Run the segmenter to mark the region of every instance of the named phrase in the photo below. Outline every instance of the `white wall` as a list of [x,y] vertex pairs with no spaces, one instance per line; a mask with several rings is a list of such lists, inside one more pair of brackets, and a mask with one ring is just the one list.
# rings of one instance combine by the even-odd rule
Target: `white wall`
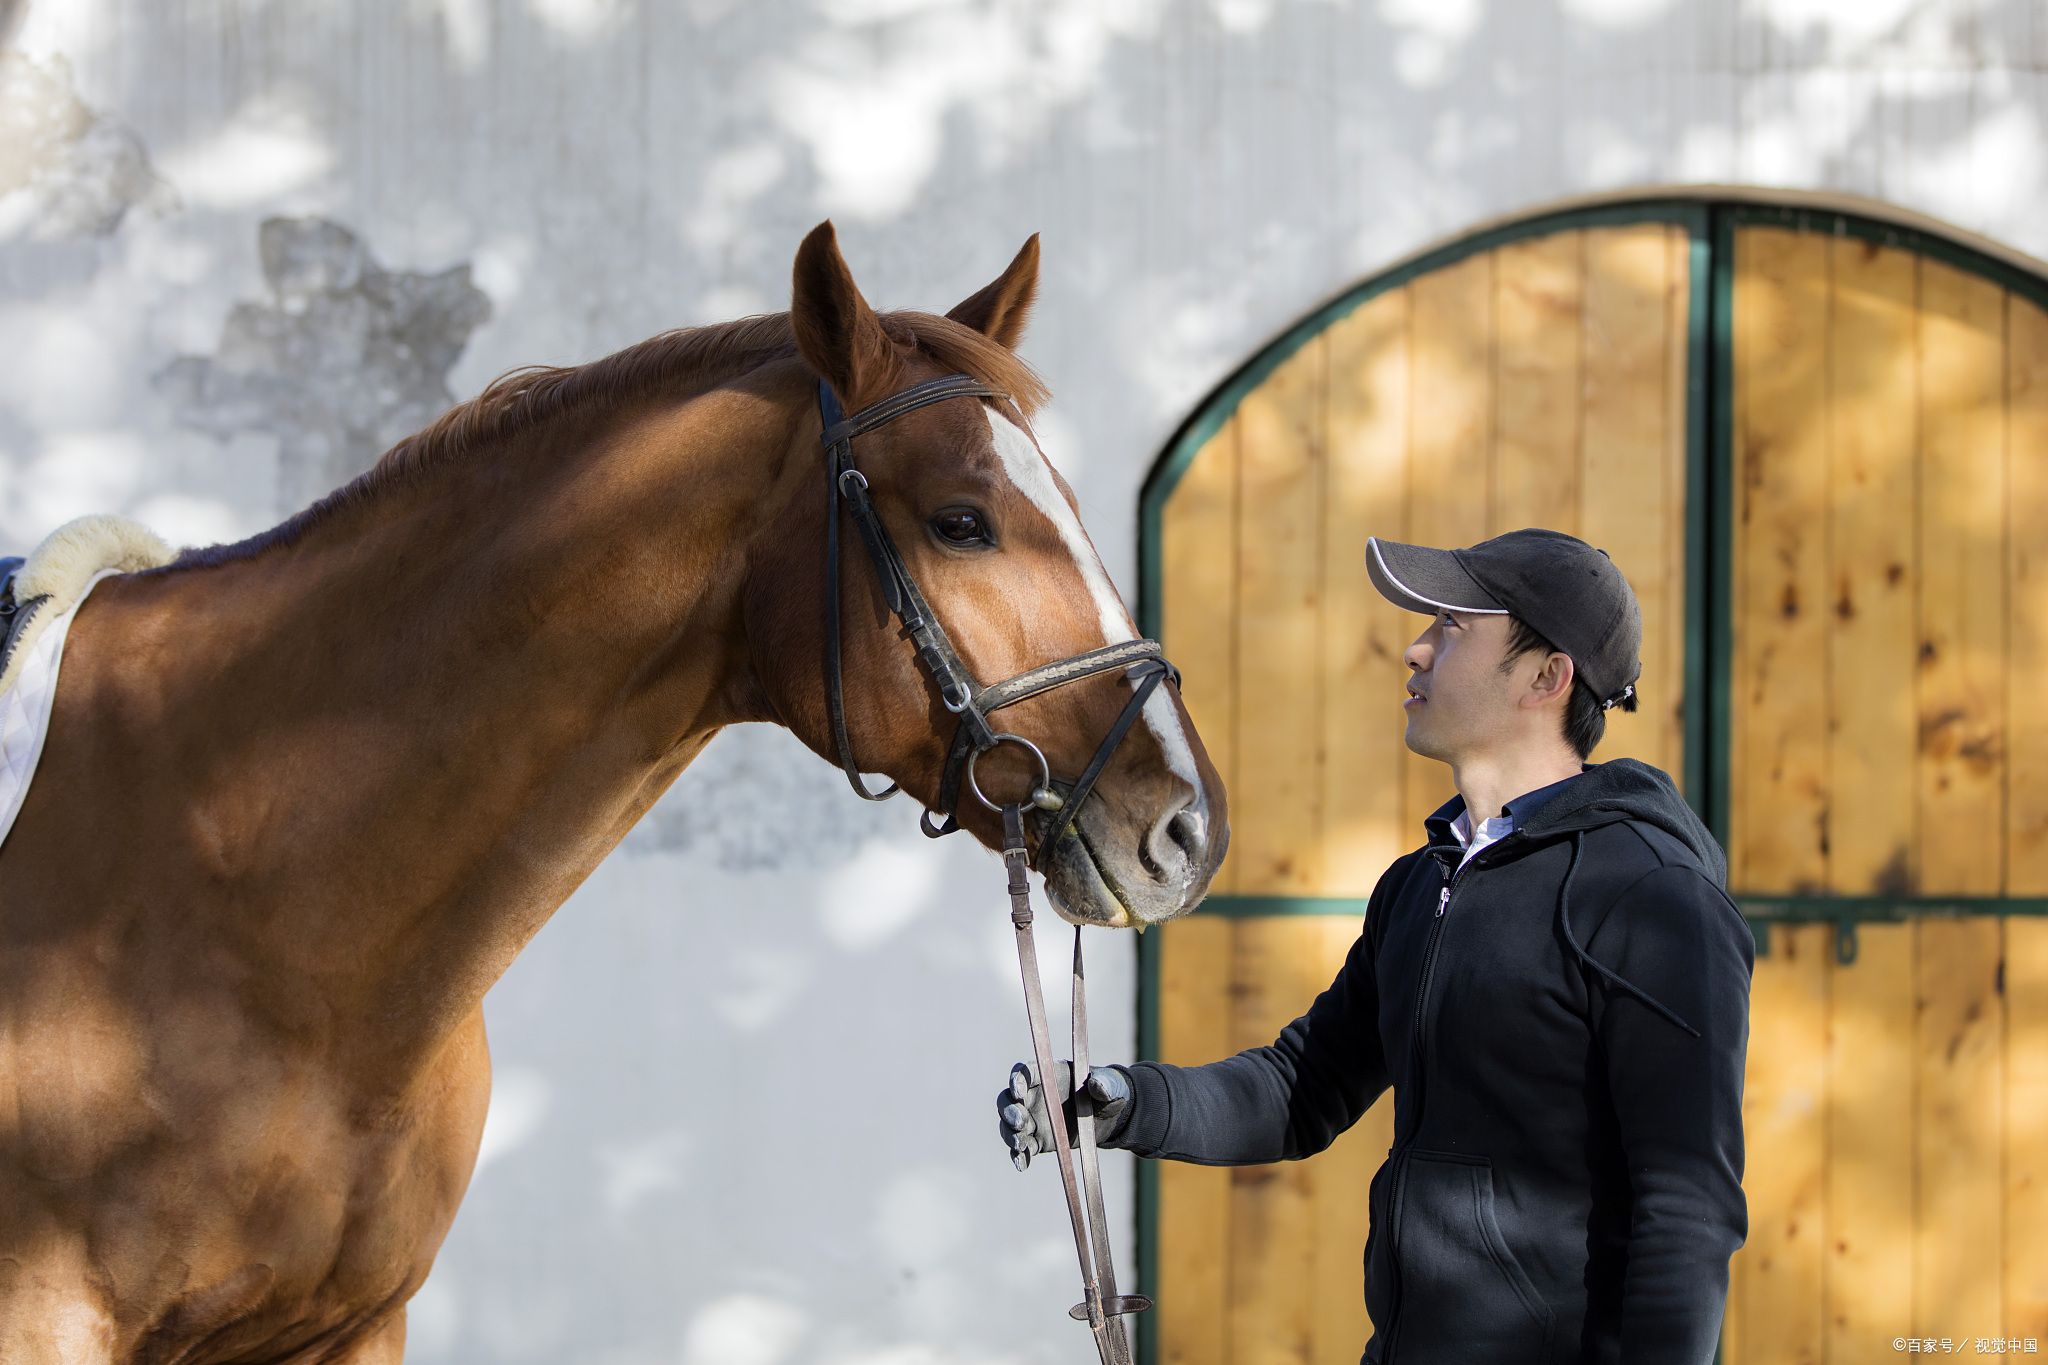
[[[2048,12],[2034,0],[80,0],[27,0],[0,78],[0,544],[21,548],[75,513],[125,509],[187,542],[232,537],[273,522],[313,461],[344,468],[438,403],[517,363],[581,361],[665,327],[781,307],[795,241],[830,213],[871,300],[943,309],[993,275],[1029,231],[1045,231],[1046,290],[1027,350],[1059,394],[1043,430],[1119,580],[1132,586],[1135,491],[1161,443],[1202,393],[1288,321],[1371,269],[1477,220],[1590,189],[1727,179],[1889,198],[2042,255]],[[827,768],[769,731],[726,736],[537,940],[488,1000],[501,1081],[484,1167],[414,1319],[414,1361],[964,1362],[1086,1359],[1086,1334],[1058,1315],[1071,1295],[1059,1201],[1047,1174],[1013,1175],[994,1140],[988,1097],[1024,1044],[995,866],[970,847],[924,844],[901,807],[861,808]],[[1128,943],[1097,934],[1103,1053],[1131,1048]],[[273,215],[318,215],[349,230],[295,266],[258,261],[257,225]]]

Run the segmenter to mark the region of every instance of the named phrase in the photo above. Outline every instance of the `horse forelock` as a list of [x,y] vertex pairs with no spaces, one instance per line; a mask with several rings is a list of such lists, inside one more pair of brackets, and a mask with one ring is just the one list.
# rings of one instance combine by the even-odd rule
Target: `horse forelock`
[[[472,399],[456,404],[422,430],[391,447],[369,471],[271,529],[243,541],[184,551],[170,568],[203,567],[246,558],[293,543],[341,513],[378,502],[395,489],[464,459],[478,458],[507,440],[597,407],[702,389],[799,354],[789,314],[779,313],[663,333],[587,364],[569,367],[528,366],[505,372]],[[951,319],[914,310],[877,315],[902,364],[919,355],[945,373],[965,373],[1008,394],[1027,419],[1048,398],[1048,389],[1032,368],[1007,347]]]

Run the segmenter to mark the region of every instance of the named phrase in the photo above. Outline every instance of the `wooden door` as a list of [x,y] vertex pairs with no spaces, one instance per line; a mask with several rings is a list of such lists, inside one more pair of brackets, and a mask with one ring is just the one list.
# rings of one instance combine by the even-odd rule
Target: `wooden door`
[[[1156,630],[1185,675],[1185,698],[1232,793],[1232,849],[1206,911],[1150,935],[1155,1056],[1194,1065],[1269,1041],[1327,985],[1359,930],[1364,899],[1387,864],[1422,841],[1422,819],[1452,794],[1446,768],[1405,751],[1401,652],[1427,622],[1387,604],[1368,584],[1363,561],[1367,536],[1460,546],[1527,525],[1566,530],[1608,550],[1633,583],[1646,617],[1641,710],[1614,714],[1599,758],[1632,755],[1677,773],[1683,758],[1688,363],[1694,236],[1680,223],[1655,220],[1571,225],[1466,251],[1337,305],[1246,381],[1209,430],[1196,430],[1157,516]],[[1228,1170],[1156,1162],[1149,1258],[1160,1305],[1150,1326],[1154,1359],[1164,1365],[1353,1365],[1370,1334],[1360,1287],[1369,1182],[1392,1140],[1390,1096],[1328,1152],[1302,1163]]]
[[1865,234],[1746,222],[1728,232],[1732,349],[1728,848],[1734,885],[1757,907],[1817,915],[1922,912],[1896,923],[1774,925],[1756,969],[1745,1115],[1752,1235],[1734,1264],[1724,1355],[1737,1364],[1878,1360],[1910,1338],[1977,1344],[2048,1336],[2048,923],[2035,912],[2048,887],[2048,327],[2042,307],[1980,272]]
[[[1186,696],[1233,793],[1234,848],[1203,912],[1148,936],[1145,1003],[1152,1056],[1193,1065],[1271,1040],[1335,973],[1380,871],[1421,839],[1421,818],[1450,794],[1447,772],[1402,747],[1400,652],[1423,623],[1380,600],[1361,569],[1368,534],[1453,546],[1532,523],[1574,532],[1609,550],[1642,597],[1646,626],[1642,712],[1616,715],[1599,759],[1630,753],[1673,772],[1728,846],[1732,889],[1759,935],[1745,1109],[1750,1241],[1733,1261],[1723,1354],[1732,1365],[1872,1361],[1928,1340],[1974,1354],[2048,1339],[2048,313],[2040,275],[1916,230],[1833,213],[1668,203],[1533,223],[1452,248],[1361,289],[1303,323],[1208,404],[1147,491],[1148,621],[1186,672]],[[1145,1340],[1160,1365],[1349,1364],[1370,1332],[1359,1297],[1368,1182],[1391,1137],[1385,1100],[1328,1153],[1300,1164],[1229,1171],[1147,1163],[1146,1272],[1162,1302]]]

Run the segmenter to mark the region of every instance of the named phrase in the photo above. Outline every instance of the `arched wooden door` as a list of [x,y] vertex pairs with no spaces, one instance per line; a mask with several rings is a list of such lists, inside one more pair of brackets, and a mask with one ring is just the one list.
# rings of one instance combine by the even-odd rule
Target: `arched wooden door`
[[[1860,1360],[1904,1337],[2048,1336],[2048,925],[2030,917],[2048,879],[2048,767],[2022,773],[2048,736],[2024,683],[2048,654],[2048,483],[2025,454],[2048,447],[2048,323],[2038,282],[2000,263],[1879,222],[1751,206],[1656,202],[1553,215],[1470,238],[1359,287],[1291,330],[1204,405],[1147,484],[1144,615],[1186,674],[1185,696],[1233,793],[1233,851],[1203,911],[1146,938],[1143,1032],[1148,1055],[1192,1065],[1268,1041],[1326,985],[1354,937],[1372,884],[1450,791],[1447,770],[1404,750],[1400,652],[1423,623],[1379,599],[1362,572],[1367,535],[1458,546],[1526,524],[1569,530],[1610,551],[1642,599],[1646,629],[1641,711],[1616,714],[1598,758],[1633,755],[1671,771],[1730,847],[1735,888],[1760,931],[1747,1111],[1752,1236],[1735,1267],[1725,1348],[1731,1362]],[[1385,1100],[1329,1152],[1304,1163],[1229,1171],[1147,1162],[1140,1178],[1144,1275],[1161,1301],[1144,1341],[1155,1365],[1355,1362],[1370,1329],[1359,1297],[1368,1183],[1391,1139]]]

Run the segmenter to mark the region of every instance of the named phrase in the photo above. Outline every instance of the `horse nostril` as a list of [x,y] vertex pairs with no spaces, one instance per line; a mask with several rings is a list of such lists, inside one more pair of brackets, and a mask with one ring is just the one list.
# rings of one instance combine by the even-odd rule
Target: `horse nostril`
[[1185,881],[1193,869],[1201,867],[1206,849],[1206,822],[1198,807],[1183,807],[1157,822],[1140,848],[1140,860],[1147,873],[1156,881]]

